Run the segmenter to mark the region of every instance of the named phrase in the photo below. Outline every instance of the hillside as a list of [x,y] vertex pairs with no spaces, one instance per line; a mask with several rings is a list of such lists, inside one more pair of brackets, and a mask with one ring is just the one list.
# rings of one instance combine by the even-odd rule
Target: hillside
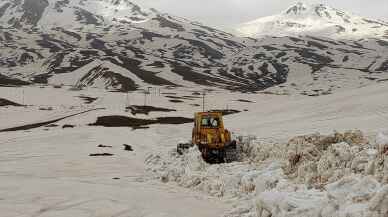
[[[356,40],[348,39],[333,39],[322,37],[300,36],[267,37],[263,39],[241,38],[206,26],[202,24],[159,12],[152,9],[144,9],[128,1],[87,1],[66,1],[52,0],[34,4],[34,0],[15,1],[3,0],[0,5],[0,75],[17,80],[16,84],[38,83],[84,87],[88,86],[123,91],[143,89],[147,86],[199,86],[226,89],[234,91],[249,92],[261,91],[272,87],[285,89],[287,93],[299,93],[310,95],[330,93],[342,89],[355,88],[373,83],[385,81],[388,62],[387,56],[388,50],[387,42],[380,38]],[[97,62],[104,63],[102,68],[89,67]]]

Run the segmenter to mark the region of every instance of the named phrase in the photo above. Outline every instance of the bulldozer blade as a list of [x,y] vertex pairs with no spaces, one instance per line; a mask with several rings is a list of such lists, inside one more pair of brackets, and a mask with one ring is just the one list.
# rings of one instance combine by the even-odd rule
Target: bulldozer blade
[[188,149],[189,149],[194,146],[193,144],[189,143],[181,143],[177,145],[177,152],[179,155],[183,155],[184,153],[188,151]]

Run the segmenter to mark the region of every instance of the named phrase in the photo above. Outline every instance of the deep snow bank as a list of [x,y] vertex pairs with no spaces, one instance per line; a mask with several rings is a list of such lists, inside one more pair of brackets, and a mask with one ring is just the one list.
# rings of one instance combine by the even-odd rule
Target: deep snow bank
[[295,137],[286,144],[275,144],[261,143],[251,138],[241,138],[240,148],[241,162],[226,164],[211,165],[204,162],[197,148],[193,148],[183,155],[179,155],[172,149],[166,156],[156,155],[150,155],[146,160],[147,167],[153,177],[166,183],[175,184],[221,198],[231,203],[233,207],[225,216],[232,216],[287,217],[291,216],[322,217],[371,217],[388,217],[388,156],[386,152],[388,144],[388,133],[381,133],[377,136],[376,141],[368,141],[360,131],[350,131],[343,134],[338,133],[328,136],[323,136],[318,134]]

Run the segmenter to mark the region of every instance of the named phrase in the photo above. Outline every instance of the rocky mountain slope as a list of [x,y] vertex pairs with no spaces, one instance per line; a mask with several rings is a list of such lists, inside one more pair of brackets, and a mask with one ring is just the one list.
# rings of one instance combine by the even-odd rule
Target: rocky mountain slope
[[249,22],[240,25],[237,29],[238,32],[245,36],[254,37],[259,37],[267,35],[276,36],[292,36],[306,35],[323,36],[332,38],[349,39],[355,39],[375,37],[388,39],[388,23],[381,21],[366,18],[351,14],[331,7],[323,4],[307,4],[299,2],[277,15],[262,18]]
[[129,91],[154,85],[173,86],[186,86],[199,85],[246,92],[258,91],[273,87],[285,88],[289,91],[311,95],[329,93],[338,89],[363,86],[372,83],[384,81],[388,67],[388,43],[382,39],[342,40],[304,36],[298,37],[268,37],[264,39],[241,38],[185,19],[161,13],[152,9],[146,10],[126,0],[78,0],[74,1],[62,0],[0,0],[0,75],[13,80],[13,84],[37,83],[60,84],[82,87],[89,86],[124,91]]

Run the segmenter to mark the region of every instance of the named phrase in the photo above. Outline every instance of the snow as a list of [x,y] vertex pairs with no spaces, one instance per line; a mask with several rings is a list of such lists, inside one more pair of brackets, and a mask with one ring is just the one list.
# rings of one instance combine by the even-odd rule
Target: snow
[[[233,93],[216,89],[208,94],[206,100],[208,109],[230,107],[244,112],[225,117],[225,123],[241,143],[241,161],[228,164],[209,165],[203,161],[198,150],[193,148],[183,155],[178,155],[175,150],[177,142],[190,140],[192,124],[174,125],[151,125],[149,129],[111,128],[88,126],[100,116],[109,115],[133,116],[124,110],[127,105],[143,105],[145,96],[141,91],[128,93],[107,92],[101,89],[89,88],[78,91],[71,91],[67,88],[25,87],[25,101],[28,107],[2,107],[0,114],[1,129],[8,127],[50,119],[85,109],[106,108],[62,120],[56,123],[58,127],[44,127],[23,131],[0,133],[0,172],[2,179],[0,208],[6,216],[29,216],[37,214],[49,216],[96,216],[100,215],[159,216],[232,216],[236,217],[275,216],[293,216],[308,217],[317,216],[386,217],[388,171],[387,158],[378,147],[386,142],[387,134],[382,130],[386,124],[381,118],[384,114],[376,115],[376,111],[384,111],[387,85],[382,84],[325,96],[315,97]],[[153,112],[148,115],[136,115],[137,118],[152,118],[168,116],[192,117],[193,112],[200,110],[190,104],[201,104],[202,98],[187,99],[182,103],[173,103],[157,90],[146,99],[148,105],[177,109],[174,113]],[[308,138],[327,138],[323,136],[308,136],[296,138],[287,142],[292,137],[314,133],[332,134],[334,130],[341,132],[355,128],[362,130],[363,135],[356,131],[346,134],[336,134],[336,138],[343,138],[339,142],[327,144],[327,149],[323,150],[308,142]],[[22,98],[20,88],[0,87],[0,97],[19,102]],[[201,89],[180,87],[171,89],[161,88],[161,93],[175,93],[177,97],[191,94]],[[98,98],[94,103],[87,105],[80,99],[80,95]],[[301,160],[294,168],[289,162],[297,154],[302,154]],[[92,153],[110,153],[114,156],[90,157]],[[52,111],[38,110],[42,103],[52,107]],[[130,144],[135,151],[129,152],[123,149],[123,144]],[[65,124],[74,125],[74,128],[62,129]],[[249,100],[253,103],[236,101],[239,99]],[[113,147],[98,148],[100,144]]]
[[[41,51],[44,58],[40,59],[33,52],[29,52],[36,61],[33,65],[0,68],[1,73],[27,80],[35,75],[51,72],[47,67],[57,59],[62,67],[70,67],[82,57],[81,50],[99,52],[99,57],[74,71],[54,74],[48,83],[55,86],[0,87],[0,97],[27,105],[24,107],[0,107],[0,130],[8,128],[48,121],[88,111],[39,128],[0,133],[0,209],[4,216],[141,216],[149,217],[184,216],[265,217],[386,217],[388,213],[388,163],[387,100],[388,85],[373,80],[383,81],[386,77],[385,73],[366,73],[361,70],[367,68],[374,70],[383,65],[386,48],[375,39],[333,41],[327,38],[300,37],[295,41],[289,37],[266,37],[256,41],[232,36],[216,30],[212,31],[195,23],[179,18],[147,11],[143,14],[127,1],[122,0],[119,5],[113,6],[111,0],[71,2],[60,15],[53,9],[55,1],[50,0],[49,8],[39,23],[43,31],[58,35],[60,40],[76,45],[77,49],[60,59],[53,58],[53,53],[34,42],[42,39],[41,32],[29,33],[14,29],[9,31],[18,40],[3,49],[5,60],[16,61],[24,51],[13,47],[30,47]],[[172,125],[153,124],[144,129],[96,127],[91,125],[101,116],[120,115],[134,118],[151,119],[162,117],[193,117],[193,113],[201,110],[202,98],[194,94],[208,88],[205,109],[235,109],[242,112],[225,117],[225,124],[239,142],[240,161],[227,164],[208,164],[202,160],[199,150],[195,146],[183,155],[176,154],[176,144],[191,139],[192,124]],[[236,85],[250,81],[248,65],[257,68],[269,64],[267,68],[270,74],[277,74],[276,67],[271,60],[280,60],[290,68],[286,83],[253,94],[233,92],[213,86],[205,87],[196,84],[171,71],[172,65],[166,64],[172,60],[179,44],[193,48],[189,40],[198,40],[224,54],[226,58],[212,61],[195,48],[188,57],[178,61],[192,61],[198,64],[198,73],[226,80]],[[348,14],[338,15],[338,10],[321,5],[309,6],[299,4],[295,15],[287,12],[250,23],[245,31],[267,31],[270,27],[273,34],[299,34],[303,31],[329,36],[337,36],[332,27],[337,23],[347,28],[362,28],[355,33],[346,32],[345,36],[364,37],[370,26],[363,18]],[[87,39],[88,32],[96,35],[117,53],[136,59],[135,52],[117,44],[132,45],[144,54],[140,67],[182,87],[167,87],[150,85],[129,70],[118,66],[107,60],[103,51],[91,50]],[[73,89],[87,73],[100,66],[131,79],[140,87],[136,92],[109,92],[104,79],[98,80],[92,85],[79,90]],[[204,69],[216,63],[225,65],[228,70],[241,63],[243,73],[241,81],[217,74],[214,66],[208,74]],[[85,25],[76,20],[75,11],[78,6],[102,17],[103,26]],[[332,59],[333,68],[327,65],[312,73],[313,60],[297,53],[298,51],[313,50],[315,54]],[[144,104],[177,110],[173,112],[155,112],[133,115],[125,107]],[[47,30],[51,25],[60,26],[81,35],[80,41],[56,30]],[[157,15],[182,26],[183,31],[168,27],[162,27]],[[159,40],[143,40],[142,30],[163,34]],[[312,97],[300,95],[304,92],[311,93],[317,91],[332,91],[331,95]],[[387,26],[379,21],[380,28],[370,32],[376,36]],[[318,16],[316,8],[322,13],[337,14],[331,18]],[[88,105],[81,97],[91,97],[97,99]],[[8,10],[0,22],[4,24],[11,15]],[[170,96],[181,98],[182,103],[172,103]],[[291,22],[298,24],[286,30],[283,25]],[[152,66],[157,61],[163,63],[164,69]],[[124,144],[131,145],[133,151],[124,151]],[[104,27],[114,24],[106,35]],[[253,58],[257,54],[263,55],[265,60]],[[278,58],[279,52],[286,51],[284,58]],[[89,156],[103,153],[113,156]],[[128,20],[131,24],[123,24],[119,21]],[[121,63],[120,56],[114,56],[115,60]],[[231,45],[223,38],[237,44]],[[149,86],[150,94],[144,94]],[[196,28],[201,34],[194,34]],[[157,51],[163,47],[165,52]],[[208,43],[210,39],[217,43]]]

